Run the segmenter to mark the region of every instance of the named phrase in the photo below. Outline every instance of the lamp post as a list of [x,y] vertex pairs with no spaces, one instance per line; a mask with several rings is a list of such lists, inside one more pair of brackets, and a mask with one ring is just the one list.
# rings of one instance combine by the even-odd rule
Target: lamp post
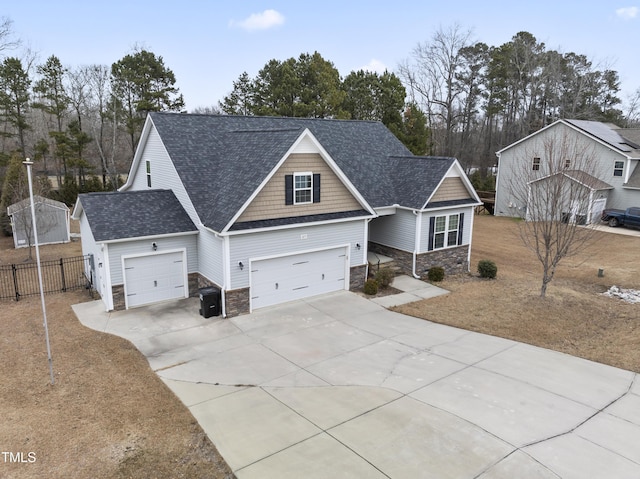
[[27,168],[31,210],[32,224],[36,254],[37,267],[40,291],[43,316],[43,321],[45,332],[49,369],[52,386],[55,382],[52,364],[52,358],[49,337],[45,301],[41,266],[37,230],[33,193],[32,176],[32,172],[31,168],[33,163],[28,157],[23,163]]

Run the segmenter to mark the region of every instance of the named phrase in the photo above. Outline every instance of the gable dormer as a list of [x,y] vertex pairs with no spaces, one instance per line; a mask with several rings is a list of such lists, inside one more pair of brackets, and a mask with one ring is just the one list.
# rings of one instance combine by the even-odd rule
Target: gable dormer
[[346,179],[335,164],[310,132],[305,131],[246,206],[237,218],[235,223],[347,212],[369,210],[368,206]]
[[472,199],[477,201],[477,196],[466,176],[462,171],[461,167],[456,161],[448,171],[429,199],[428,204],[432,205],[436,203],[453,202]]

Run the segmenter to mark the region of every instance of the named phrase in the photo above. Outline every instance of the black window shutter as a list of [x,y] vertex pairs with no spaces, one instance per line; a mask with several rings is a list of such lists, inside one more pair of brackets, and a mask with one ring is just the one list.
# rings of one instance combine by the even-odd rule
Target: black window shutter
[[434,249],[434,239],[435,221],[435,217],[431,216],[429,220],[429,229],[428,246],[428,250],[430,251]]
[[461,245],[463,240],[463,236],[464,218],[464,213],[460,213],[459,217],[458,236],[458,245]]
[[293,175],[285,175],[285,205],[293,205],[294,201],[293,194]]
[[320,201],[320,174],[313,174],[313,203],[319,203]]

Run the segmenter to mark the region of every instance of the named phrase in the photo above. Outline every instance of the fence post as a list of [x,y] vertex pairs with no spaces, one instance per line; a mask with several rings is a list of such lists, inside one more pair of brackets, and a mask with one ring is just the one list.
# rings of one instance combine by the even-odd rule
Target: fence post
[[66,285],[64,269],[64,265],[63,258],[60,258],[61,280],[62,278],[62,291],[65,292],[66,292]]
[[12,264],[12,272],[14,284],[14,289],[15,293],[16,301],[19,301],[19,297],[20,295],[18,290],[17,275],[17,269],[15,264]]

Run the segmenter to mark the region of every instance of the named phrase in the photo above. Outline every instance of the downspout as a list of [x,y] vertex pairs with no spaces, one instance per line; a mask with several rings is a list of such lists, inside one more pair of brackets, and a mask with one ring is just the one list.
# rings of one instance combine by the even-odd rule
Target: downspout
[[223,281],[221,297],[222,317],[225,318],[227,317],[226,310],[226,287],[230,282],[230,275],[228,262],[229,258],[229,245],[228,236],[221,236],[216,233],[216,236],[222,239],[223,243]]
[[369,232],[370,222],[375,218],[370,218],[365,220],[364,240],[363,245],[364,251],[365,271],[365,281],[369,276],[369,269],[368,252],[368,248]]
[[412,211],[416,217],[415,233],[414,244],[414,248],[412,262],[412,273],[413,277],[417,279],[421,279],[421,277],[417,274],[416,270],[417,262],[417,255],[419,251],[420,247],[420,237],[422,218],[422,212],[420,211],[412,210]]
[[107,311],[111,311],[114,309],[113,298],[113,289],[111,273],[110,269],[108,244],[102,243],[100,246],[102,255],[101,253],[104,268],[102,273],[104,277],[108,278],[108,284],[109,286],[108,291],[105,291],[107,299],[106,304]]
[[496,152],[497,159],[497,163],[496,180],[495,186],[494,209],[494,217],[496,214],[498,202],[498,198],[500,189],[500,164],[501,154],[498,152]]
[[[474,212],[472,208],[471,211],[469,215],[471,220],[469,226],[469,235],[468,250],[467,267],[468,271],[466,272],[471,272],[471,263],[470,265],[471,258],[471,254],[472,238],[473,234]],[[463,231],[463,235],[464,237],[464,233]]]

